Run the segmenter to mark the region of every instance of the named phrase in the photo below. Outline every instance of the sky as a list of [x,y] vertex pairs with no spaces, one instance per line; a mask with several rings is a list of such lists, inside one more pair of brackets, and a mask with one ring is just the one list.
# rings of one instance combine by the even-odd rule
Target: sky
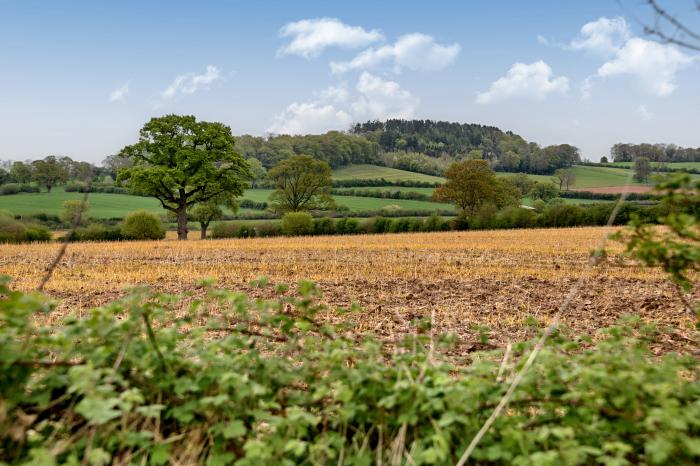
[[[96,163],[137,140],[140,127],[152,117],[173,113],[194,115],[199,119],[229,124],[234,135],[303,134],[348,129],[353,122],[391,118],[446,120],[497,126],[542,145],[569,143],[579,147],[583,157],[597,162],[617,142],[674,143],[683,146],[700,147],[700,53],[656,42],[643,33],[643,24],[653,17],[640,0],[533,1],[497,0],[366,1],[340,2],[316,1],[69,1],[0,0],[0,160],[26,160],[58,154]],[[668,9],[700,32],[700,12],[693,11],[693,0],[665,0]]]

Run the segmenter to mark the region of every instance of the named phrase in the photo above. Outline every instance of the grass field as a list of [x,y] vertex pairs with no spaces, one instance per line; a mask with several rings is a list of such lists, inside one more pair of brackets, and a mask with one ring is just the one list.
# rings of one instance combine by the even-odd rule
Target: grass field
[[[493,340],[500,345],[532,336],[538,330],[527,323],[533,319],[547,324],[577,277],[586,276],[586,285],[575,299],[563,323],[578,332],[595,333],[597,329],[614,323],[622,314],[639,313],[644,320],[675,328],[679,339],[663,343],[672,347],[688,347],[694,323],[684,310],[676,292],[660,271],[646,269],[616,260],[621,244],[609,244],[609,259],[593,271],[586,266],[590,252],[612,230],[603,228],[486,231],[226,240],[92,243],[70,244],[65,257],[45,290],[60,302],[48,319],[60,319],[70,308],[79,311],[123,295],[127,286],[146,285],[161,291],[203,293],[195,283],[203,277],[212,277],[223,287],[242,291],[261,298],[272,292],[250,286],[250,281],[264,275],[274,283],[295,283],[301,279],[316,280],[324,294],[324,302],[335,308],[357,302],[365,309],[354,317],[360,330],[373,330],[391,339],[409,331],[413,320],[434,314],[437,333],[454,332],[463,344],[478,343],[479,333],[473,326],[488,326]],[[14,277],[13,286],[25,290],[33,289],[60,247],[56,244],[27,244],[23,245],[0,245],[0,273]]]
[[357,165],[352,165],[333,170],[333,178],[337,180],[360,179],[379,179],[383,178],[389,181],[397,181],[404,180],[428,182],[435,182],[439,183],[444,182],[444,178],[417,173],[385,167],[366,164],[359,164]]
[[[84,194],[76,192],[64,192],[62,187],[53,188],[52,193],[25,193],[0,196],[0,209],[9,211],[17,215],[27,215],[41,213],[56,215],[60,213],[64,200],[81,200]],[[113,218],[120,218],[130,211],[144,209],[159,215],[164,212],[159,202],[154,198],[145,197],[122,194],[90,193],[89,198],[90,208],[88,212],[89,217],[98,219]]]

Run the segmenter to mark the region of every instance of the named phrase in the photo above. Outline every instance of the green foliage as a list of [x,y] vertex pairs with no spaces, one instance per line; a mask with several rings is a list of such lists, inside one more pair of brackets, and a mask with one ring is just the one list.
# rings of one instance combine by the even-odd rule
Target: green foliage
[[46,228],[31,222],[25,222],[14,219],[8,212],[0,211],[0,243],[13,243],[34,242],[38,241],[43,242],[51,240],[51,232]]
[[330,167],[326,162],[317,160],[307,155],[295,155],[275,165],[268,173],[268,178],[276,189],[270,196],[270,204],[273,210],[280,212],[295,212],[313,210],[325,210],[333,208],[335,205],[330,194],[332,183]]
[[559,196],[559,189],[554,183],[550,182],[537,182],[532,186],[529,195],[535,199],[539,199],[547,202]]
[[90,203],[82,200],[65,200],[62,205],[62,210],[58,217],[66,224],[71,225],[75,223],[77,225],[85,224],[87,220],[85,213],[90,207]]
[[116,241],[124,239],[124,237],[120,229],[95,223],[92,223],[85,227],[81,227],[77,228],[69,235],[67,239],[74,242],[87,241]]
[[124,219],[120,226],[121,233],[125,239],[136,240],[152,240],[163,239],[165,236],[165,230],[162,225],[161,221],[159,217],[145,210],[140,210],[128,214]]
[[54,156],[49,156],[44,159],[33,161],[31,165],[32,180],[37,182],[40,185],[46,187],[48,192],[51,192],[52,188],[58,184],[66,182],[69,177],[69,172],[61,162]]
[[189,212],[189,216],[192,220],[200,223],[201,238],[205,239],[207,235],[207,231],[209,224],[213,221],[222,219],[224,215],[224,212],[215,200],[211,200],[207,202],[195,205]]
[[[614,237],[627,243],[627,253],[649,266],[659,266],[671,276],[672,280],[687,292],[693,289],[694,278],[700,269],[700,180],[692,181],[688,175],[676,174],[668,177],[657,184],[656,191],[662,193],[661,202],[665,214],[660,215],[655,219],[663,228],[654,227],[649,220],[636,215],[632,217],[629,231],[619,233]],[[695,310],[700,327],[700,303],[696,303]]]
[[445,175],[447,179],[446,183],[438,187],[432,195],[435,201],[453,203],[460,209],[462,214],[468,216],[473,216],[481,205],[487,202],[495,200],[499,192],[499,184],[493,171],[489,167],[487,162],[483,160],[468,160],[454,163],[447,170]]
[[287,235],[294,236],[307,235],[313,232],[313,219],[310,213],[306,212],[288,212],[283,215],[281,222],[282,224],[282,232]]
[[634,172],[633,179],[638,182],[643,182],[647,181],[652,171],[651,163],[649,159],[645,157],[639,157],[634,160],[633,168]]
[[[363,335],[341,316],[334,325],[319,322],[320,293],[315,285],[301,281],[293,294],[282,284],[278,300],[250,300],[245,295],[205,287],[207,296],[195,298],[186,313],[177,310],[183,303],[176,297],[136,290],[124,299],[48,327],[37,325],[35,315],[53,308],[42,296],[11,291],[4,279],[0,286],[0,460],[8,464],[236,464],[240,465],[321,464],[454,464],[508,387],[497,378],[503,355],[496,353],[472,353],[469,364],[454,365],[448,357],[455,338],[429,334],[422,323],[391,352],[371,335]],[[550,342],[521,383],[504,416],[498,418],[473,454],[478,464],[696,464],[700,458],[700,388],[697,359],[677,356],[654,357],[644,344],[656,331],[632,318],[620,326],[603,330],[596,345],[560,334]],[[525,342],[514,345],[515,367],[506,367],[505,378],[510,377],[532,344]],[[269,287],[267,280],[257,280],[252,286]]]
[[139,142],[121,149],[121,156],[130,159],[132,166],[120,170],[118,180],[126,183],[133,191],[157,198],[165,209],[177,213],[179,239],[187,240],[187,209],[216,198],[222,203],[235,201],[235,197],[240,196],[246,187],[246,181],[252,178],[248,164],[234,149],[234,140],[229,127],[221,123],[198,121],[192,116],[167,115],[159,118],[153,118],[141,128]]

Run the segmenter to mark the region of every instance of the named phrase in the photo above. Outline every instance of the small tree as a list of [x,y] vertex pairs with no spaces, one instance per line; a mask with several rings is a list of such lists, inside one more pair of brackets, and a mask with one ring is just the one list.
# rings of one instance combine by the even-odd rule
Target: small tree
[[38,184],[47,188],[47,192],[51,192],[52,188],[56,185],[67,181],[68,177],[68,172],[60,161],[54,156],[49,156],[44,159],[32,162],[32,179],[38,183]]
[[259,183],[265,179],[267,175],[267,171],[261,162],[257,158],[251,157],[246,160],[253,176],[252,186],[257,187]]
[[649,159],[645,157],[639,157],[635,159],[633,166],[634,174],[633,176],[635,181],[640,182],[644,182],[648,180],[649,176],[652,172],[651,164]]
[[58,217],[65,223],[68,224],[83,225],[86,223],[85,212],[89,209],[90,205],[89,202],[81,200],[68,200],[63,202],[62,206],[62,210]]
[[530,192],[532,188],[535,183],[527,174],[523,173],[518,173],[510,177],[511,182],[518,190],[522,196],[526,196]]
[[608,156],[602,156],[600,160],[600,163],[603,164],[608,164],[609,162],[608,158],[606,157]]
[[433,199],[439,202],[448,202],[454,204],[460,209],[463,216],[473,216],[480,206],[485,202],[495,200],[497,193],[497,185],[495,173],[489,168],[487,160],[467,160],[454,163],[447,169],[445,174],[447,181],[433,192]]
[[336,206],[330,194],[332,183],[330,166],[324,161],[317,160],[310,156],[304,155],[295,155],[279,163],[268,172],[268,178],[274,185],[276,189],[270,196],[271,206],[276,212],[295,212],[313,210],[326,210]]
[[27,184],[31,182],[32,178],[32,166],[21,161],[13,162],[9,172],[10,176],[14,182],[22,184]]
[[129,213],[124,219],[120,227],[121,232],[125,239],[140,240],[150,240],[163,239],[165,236],[165,230],[162,225],[161,221],[159,217],[145,210],[140,210]]
[[568,168],[566,169],[559,169],[555,171],[555,177],[559,184],[559,190],[563,189],[567,191],[569,190],[569,187],[575,183],[575,173],[572,169]]
[[208,226],[213,221],[223,219],[223,211],[217,202],[210,202],[198,204],[192,208],[189,215],[195,221],[200,223],[201,239],[206,239]]
[[550,182],[536,182],[530,192],[530,196],[534,199],[540,199],[547,202],[559,196],[559,189],[554,183]]
[[160,201],[163,208],[177,214],[178,240],[187,240],[188,209],[197,204],[207,202],[215,198],[234,202],[236,196],[240,196],[247,186],[246,181],[252,178],[248,164],[234,149],[234,140],[229,127],[221,123],[198,121],[192,116],[168,115],[152,119],[141,129],[138,143],[122,148],[121,155],[131,160],[132,166],[120,170],[118,180],[125,181],[132,190],[155,197]]

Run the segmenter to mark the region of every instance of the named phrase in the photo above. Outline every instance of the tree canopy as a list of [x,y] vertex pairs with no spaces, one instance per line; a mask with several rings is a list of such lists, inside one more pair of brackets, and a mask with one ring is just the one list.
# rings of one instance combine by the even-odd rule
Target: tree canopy
[[332,186],[331,170],[326,162],[317,160],[307,155],[295,155],[279,163],[268,172],[268,178],[275,185],[275,190],[270,197],[272,208],[279,212],[295,212],[313,210],[323,210],[333,207],[334,203],[330,194]]
[[448,202],[457,206],[461,211],[462,215],[472,217],[480,206],[487,202],[491,202],[499,207],[514,203],[518,198],[519,193],[516,187],[507,180],[498,180],[486,161],[482,160],[468,160],[454,163],[445,172],[446,182],[434,191],[433,198],[439,202]]
[[199,121],[193,116],[167,115],[162,117],[153,118],[141,128],[138,142],[123,148],[120,155],[131,160],[132,166],[120,170],[118,180],[126,182],[131,189],[158,199],[164,208],[177,214],[178,227],[178,239],[187,239],[187,209],[215,198],[233,201],[242,194],[252,176],[246,160],[234,150],[235,142],[229,127],[221,123]]

